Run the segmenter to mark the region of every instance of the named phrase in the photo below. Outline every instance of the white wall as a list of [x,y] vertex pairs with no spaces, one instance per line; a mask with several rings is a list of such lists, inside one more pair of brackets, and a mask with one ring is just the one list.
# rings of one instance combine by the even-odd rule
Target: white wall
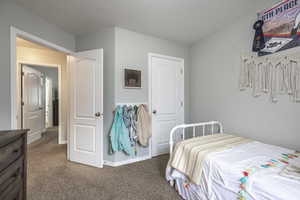
[[[225,132],[229,133],[233,133],[262,141],[268,143],[279,145],[295,149],[300,150],[300,125],[299,121],[300,113],[300,105],[290,102],[287,97],[281,97],[279,103],[274,104],[269,102],[268,96],[264,96],[257,98],[252,97],[250,91],[244,92],[240,92],[238,86],[240,63],[240,55],[246,52],[250,52],[254,34],[252,28],[252,24],[256,21],[255,11],[253,11],[253,16],[246,17],[219,32],[204,39],[192,47],[191,54],[191,68],[190,72],[191,76],[190,82],[191,88],[190,106],[191,114],[191,121],[195,122],[213,120],[219,120],[224,124]],[[262,4],[262,9],[266,6]]]
[[[186,46],[178,44],[174,42],[162,39],[139,33],[117,27],[115,32],[116,36],[115,49],[116,54],[115,61],[115,86],[116,84],[115,93],[115,99],[117,103],[135,103],[148,102],[148,53],[154,53],[181,58],[185,59],[185,120],[188,121],[189,119],[189,58],[189,48]],[[142,89],[128,89],[124,88],[124,67],[131,67],[135,69],[140,69],[142,72]],[[129,159],[124,153],[120,152],[115,154],[115,160],[118,161]],[[143,156],[148,155],[149,149],[147,148],[138,148],[138,156]]]
[[81,51],[93,49],[103,48],[104,52],[104,81],[103,79],[104,85],[103,91],[104,99],[104,123],[103,121],[104,129],[103,139],[104,143],[104,160],[113,161],[113,156],[109,154],[108,150],[109,148],[109,132],[113,118],[113,114],[112,112],[114,108],[115,100],[114,95],[115,73],[115,35],[114,28],[107,28],[99,31],[95,33],[76,37],[76,47],[77,51]]
[[0,72],[0,90],[1,94],[0,99],[0,129],[10,129],[11,125],[10,81],[10,26],[14,26],[22,30],[38,36],[49,41],[64,47],[71,50],[75,50],[75,38],[71,35],[61,30],[55,26],[36,16],[25,10],[19,6],[8,0],[1,0],[0,5]]
[[[188,47],[177,44],[173,42],[145,35],[116,27],[103,29],[96,33],[76,37],[76,49],[79,51],[98,48],[104,48],[104,109],[104,159],[111,161],[123,161],[131,158],[130,157],[121,152],[111,155],[108,153],[109,145],[109,133],[113,118],[112,113],[115,107],[115,103],[135,103],[148,102],[148,76],[147,72],[148,62],[148,54],[149,52],[178,57],[185,59],[186,81],[185,93],[186,103],[186,121],[188,121],[189,114],[189,93],[188,52]],[[123,89],[123,68],[127,66],[134,67],[142,70],[142,89]],[[139,148],[138,152],[139,152],[138,156],[143,156],[148,154],[148,148]]]
[[[184,58],[186,67],[186,72],[188,72],[188,47],[186,46],[180,45],[173,42],[142,34],[124,29],[116,28],[116,87],[116,102],[148,102],[148,53],[154,53],[177,57]],[[130,67],[142,70],[142,89],[127,89],[123,87],[124,75],[123,69],[127,67],[131,68]],[[189,100],[188,89],[188,77],[186,77],[187,82],[186,87],[186,99]]]

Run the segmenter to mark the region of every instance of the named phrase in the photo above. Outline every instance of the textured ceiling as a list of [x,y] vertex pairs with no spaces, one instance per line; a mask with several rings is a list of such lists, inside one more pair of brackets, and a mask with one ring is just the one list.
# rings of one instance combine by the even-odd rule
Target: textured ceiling
[[99,30],[102,27],[117,26],[139,32],[163,38],[183,43],[190,44],[200,39],[205,36],[233,23],[244,15],[255,15],[257,11],[262,10],[266,6],[270,6],[278,0],[13,0],[50,22],[57,25],[66,31],[75,35],[81,35]]

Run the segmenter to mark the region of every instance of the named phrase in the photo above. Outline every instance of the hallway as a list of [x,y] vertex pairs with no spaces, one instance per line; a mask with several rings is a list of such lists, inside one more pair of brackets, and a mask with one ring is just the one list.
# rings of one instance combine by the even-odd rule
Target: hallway
[[118,200],[124,200],[128,199],[133,200],[171,200],[180,199],[175,190],[168,185],[164,178],[164,171],[169,156],[162,156],[149,160],[129,165],[114,168],[110,167],[99,169],[69,162],[66,159],[66,155],[67,145],[57,145],[57,130],[49,130],[42,139],[29,145],[28,155],[28,199],[31,200]]

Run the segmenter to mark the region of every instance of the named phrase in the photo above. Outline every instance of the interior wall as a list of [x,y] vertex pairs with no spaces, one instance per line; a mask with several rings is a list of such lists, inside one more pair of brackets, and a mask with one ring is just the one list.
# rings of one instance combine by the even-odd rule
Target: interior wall
[[115,95],[114,91],[115,85],[115,54],[115,35],[114,28],[105,28],[95,33],[79,36],[76,37],[76,51],[82,51],[86,50],[103,48],[104,54],[104,63],[103,70],[104,74],[103,79],[104,77],[103,84],[104,82],[103,89],[103,94],[104,106],[103,104],[104,112],[103,130],[104,132],[103,136],[104,146],[104,160],[113,161],[113,156],[109,152],[109,134],[110,128],[112,124],[113,118],[113,113],[115,101],[114,95]]
[[[148,53],[155,53],[170,56],[182,58],[185,60],[185,120],[189,121],[189,82],[189,58],[189,50],[187,46],[182,45],[166,40],[158,38],[116,27],[116,39],[115,46],[116,58],[115,67],[116,71],[115,76],[115,99],[116,103],[148,103],[148,92],[149,88],[148,83]],[[128,89],[124,88],[124,68],[138,69],[142,71],[142,89]],[[130,157],[121,152],[115,153],[115,161],[121,161],[129,159]],[[138,157],[149,155],[149,148],[144,148],[140,147],[138,150]]]
[[[190,85],[189,78],[189,47],[170,41],[158,38],[116,27],[116,32],[116,98],[116,102],[122,103],[123,102],[127,103],[144,102],[148,102],[148,53],[153,53],[182,58],[184,59],[185,69],[185,119],[187,123],[189,120],[189,101]],[[136,69],[140,69],[142,72],[142,89],[128,89],[124,88],[124,70],[126,67]]]
[[[185,59],[185,68],[186,72],[185,83],[186,112],[185,114],[187,122],[189,119],[189,75],[188,71],[189,63],[189,48],[186,46],[180,45],[173,42],[149,36],[124,29],[116,27],[103,29],[95,33],[76,37],[76,47],[77,51],[90,50],[88,49],[103,48],[104,50],[104,133],[104,159],[108,161],[122,161],[132,158],[121,152],[111,155],[109,152],[109,133],[113,118],[112,114],[116,103],[148,103],[148,53],[156,53],[171,56],[183,58]],[[123,71],[124,67],[130,67],[142,70],[142,89],[127,89],[123,88]],[[149,148],[138,149],[139,153],[138,156],[143,156],[148,155]]]
[[[253,11],[253,15],[246,17],[217,33],[206,38],[194,45],[191,50],[191,67],[190,71],[191,77],[190,81],[191,89],[190,106],[191,114],[191,121],[196,122],[214,120],[222,121],[226,133],[231,133],[255,139],[264,142],[300,150],[300,136],[299,132],[300,126],[299,121],[300,105],[290,102],[287,96],[282,96],[277,104],[271,103],[268,96],[262,96],[258,98],[251,97],[251,90],[244,92],[239,91],[238,85],[240,66],[240,55],[250,52],[254,33],[252,26],[256,19],[255,11]],[[268,5],[262,5],[263,8]]]
[[15,4],[15,3],[9,0],[1,0],[0,3],[0,89],[1,93],[0,100],[0,129],[11,129],[11,108],[10,85],[10,26],[13,26],[22,30],[30,33],[68,49],[73,50],[75,49],[75,39],[72,35],[65,32],[58,28],[57,26],[50,24],[46,21]]
[[[54,65],[60,65],[61,67],[61,78],[62,76],[61,85],[61,92],[62,96],[60,100],[62,108],[61,111],[62,124],[59,125],[62,127],[61,141],[67,141],[67,123],[68,103],[67,76],[67,55],[63,53],[55,51],[48,49],[50,50],[37,49],[25,47],[17,47],[17,62],[34,63]],[[21,108],[17,109],[20,110]]]
[[[180,44],[139,33],[117,27],[116,30],[116,86],[116,102],[148,102],[148,53],[154,53],[183,58],[185,61],[185,68],[186,72],[188,72],[188,47]],[[128,89],[124,88],[124,70],[127,66],[127,68],[139,69],[142,71],[142,89]],[[186,77],[185,97],[188,103],[189,95],[189,83],[188,81],[189,77]],[[187,76],[189,73],[186,73]],[[188,118],[188,115],[185,116]]]

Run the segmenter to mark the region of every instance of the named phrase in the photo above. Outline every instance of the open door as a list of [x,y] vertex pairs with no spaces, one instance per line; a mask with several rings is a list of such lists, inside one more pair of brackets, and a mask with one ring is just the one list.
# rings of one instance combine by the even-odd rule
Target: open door
[[79,52],[74,55],[69,57],[70,81],[70,121],[69,144],[69,159],[72,161],[100,168],[103,167],[103,91],[103,49],[98,49],[83,52]]
[[43,74],[36,70],[31,67],[22,64],[22,123],[22,128],[26,129],[30,129],[28,136],[28,143],[30,143],[41,137],[41,133],[45,130],[45,117],[44,113],[45,111],[43,94],[44,96],[44,87]]
[[45,84],[46,100],[46,108],[45,106],[46,112],[46,128],[54,127],[53,126],[53,83],[51,78],[47,77],[46,78]]

